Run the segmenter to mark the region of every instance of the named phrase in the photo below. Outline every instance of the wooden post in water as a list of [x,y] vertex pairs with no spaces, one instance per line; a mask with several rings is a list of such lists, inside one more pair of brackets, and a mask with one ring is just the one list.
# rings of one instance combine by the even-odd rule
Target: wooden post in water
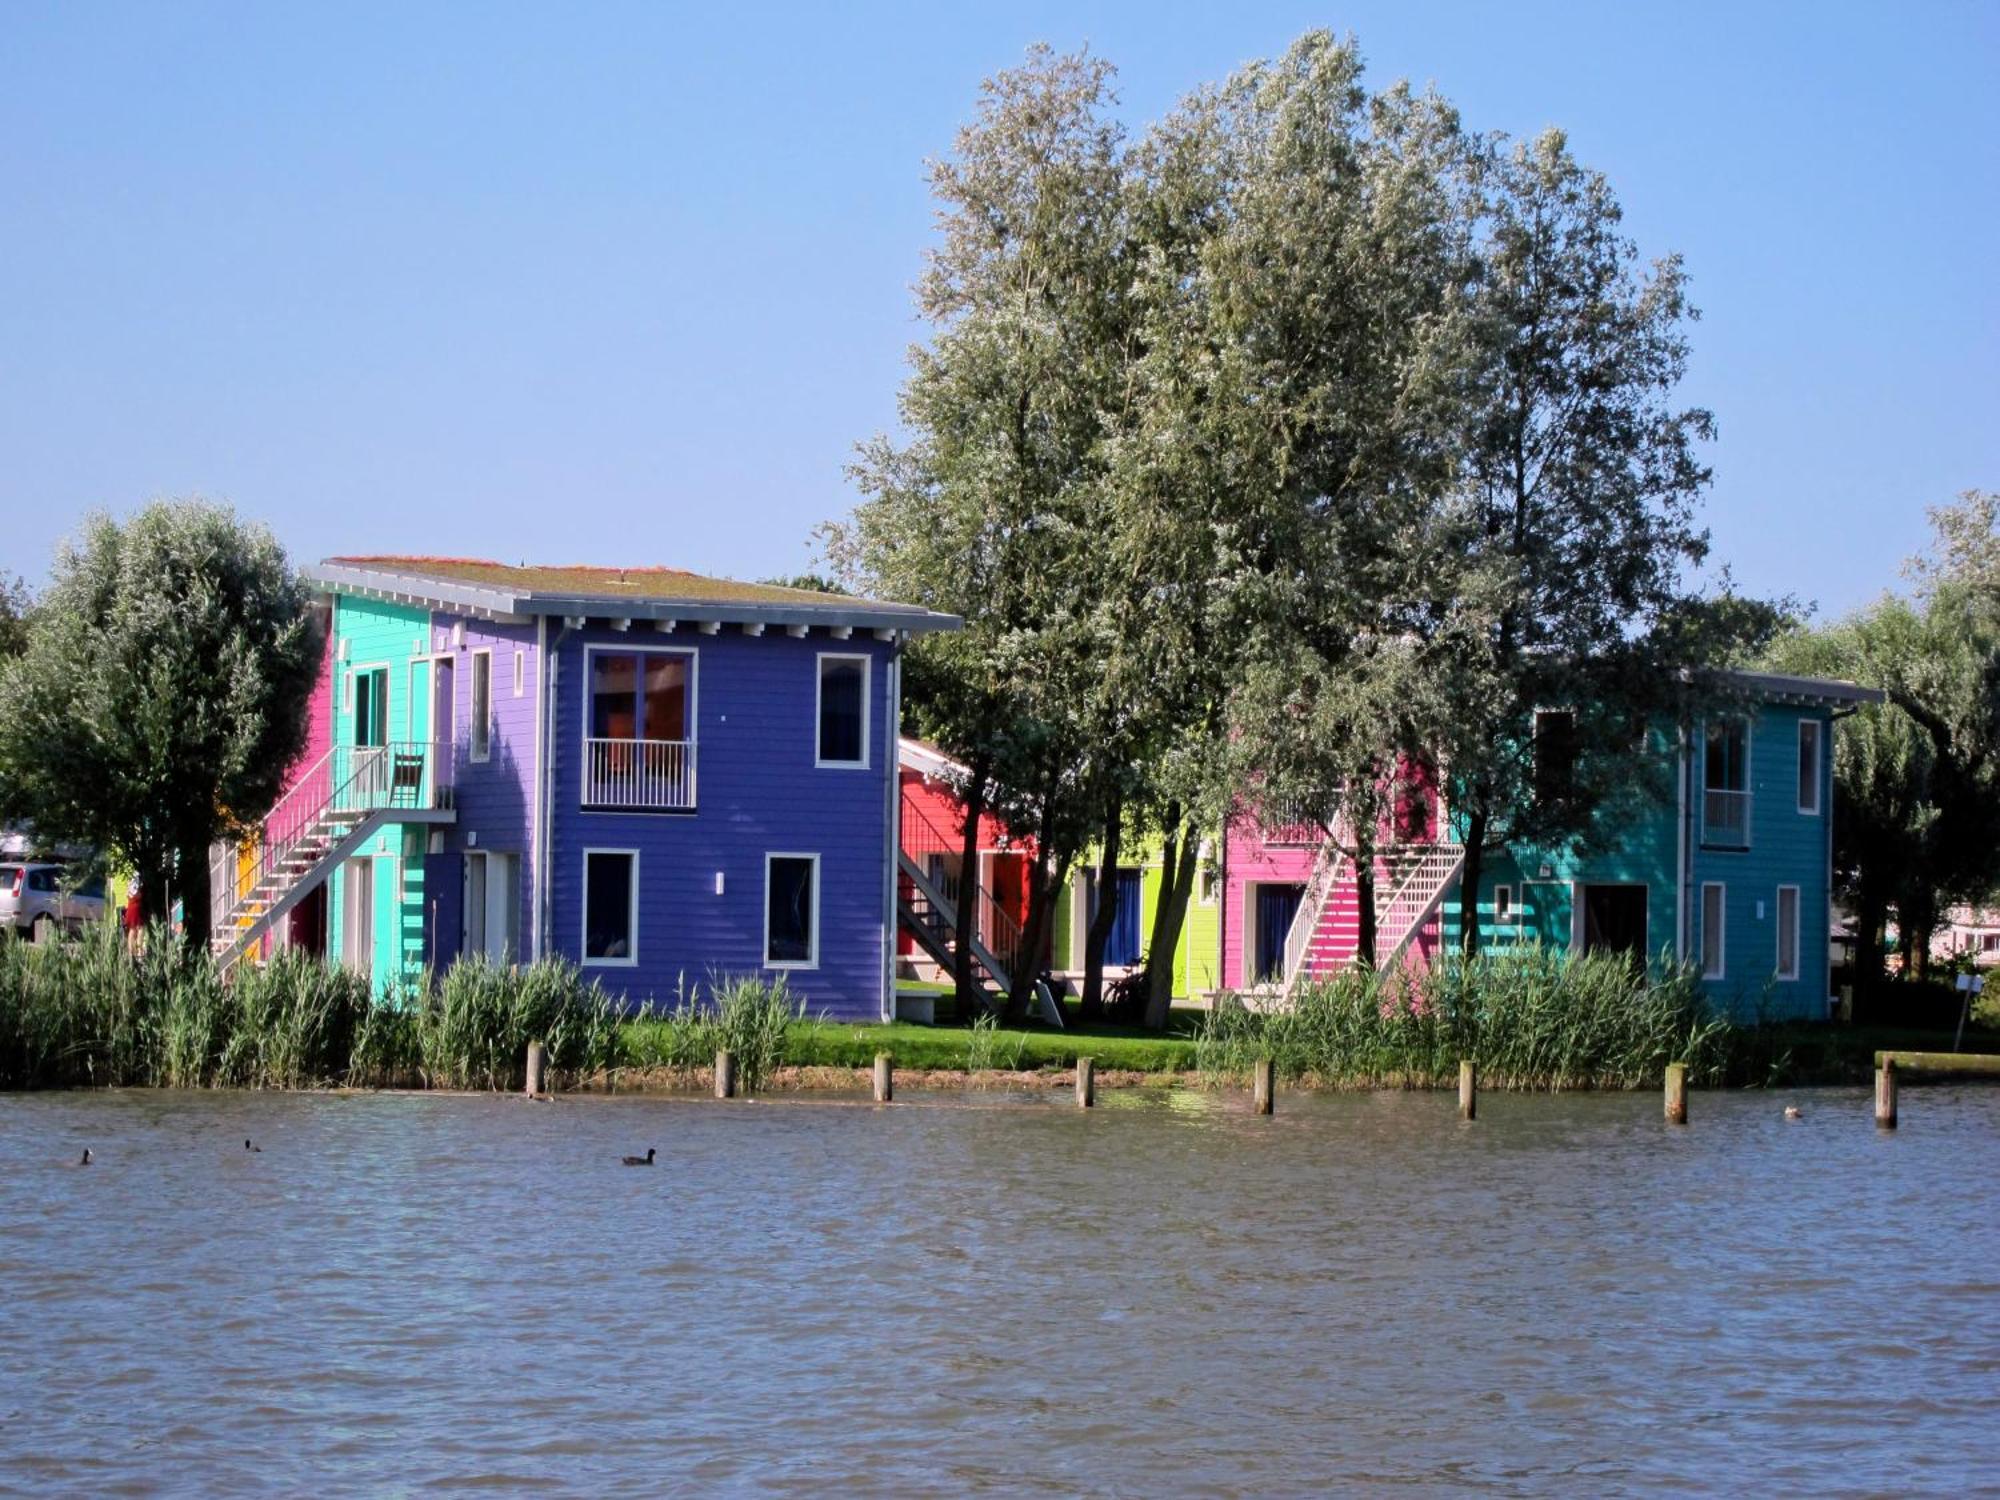
[[1275,1075],[1275,1064],[1271,1058],[1262,1058],[1255,1061],[1253,1073],[1253,1105],[1255,1114],[1268,1116],[1274,1113]]
[[887,1103],[892,1101],[893,1093],[893,1067],[891,1054],[884,1052],[877,1052],[874,1061],[873,1091],[875,1103]]
[[1685,1125],[1688,1119],[1687,1092],[1687,1065],[1683,1063],[1669,1063],[1665,1071],[1664,1111],[1666,1120],[1670,1123]]
[[525,1094],[531,1098],[546,1093],[546,1049],[541,1041],[531,1041],[527,1047],[525,1071]]
[[1476,1119],[1477,1079],[1476,1063],[1470,1059],[1462,1059],[1459,1068],[1458,1101],[1459,1119],[1470,1121]]
[[714,1092],[717,1099],[729,1099],[734,1097],[736,1086],[735,1059],[733,1053],[720,1049],[716,1055],[714,1074]]
[[1874,1115],[1878,1128],[1894,1130],[1897,1126],[1897,1073],[1895,1060],[1891,1057],[1884,1057],[1876,1070]]
[[1077,1106],[1085,1109],[1094,1107],[1094,1056],[1079,1056],[1076,1061],[1075,1093]]

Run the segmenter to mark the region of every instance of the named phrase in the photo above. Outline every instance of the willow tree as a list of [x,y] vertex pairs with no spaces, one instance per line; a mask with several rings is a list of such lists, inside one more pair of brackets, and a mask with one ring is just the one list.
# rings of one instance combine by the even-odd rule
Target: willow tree
[[[851,472],[864,497],[850,521],[827,528],[827,553],[845,580],[962,616],[963,631],[927,637],[911,651],[912,716],[920,728],[969,768],[960,843],[964,871],[976,871],[978,817],[991,805],[1036,837],[1023,953],[1008,1008],[1023,1011],[1047,940],[1055,894],[1095,821],[1085,803],[1106,717],[1095,709],[1094,668],[1108,642],[1091,571],[1102,529],[1105,415],[1116,407],[1124,345],[1124,290],[1130,276],[1124,221],[1125,134],[1111,117],[1110,66],[1099,60],[1035,49],[1026,65],[986,81],[974,121],[959,132],[953,152],[930,169],[941,234],[916,291],[931,340],[913,349],[899,405],[906,440],[879,437],[863,447]],[[963,1001],[978,1003],[969,957],[974,902],[958,901],[957,982]]]
[[209,853],[214,841],[253,829],[281,791],[285,771],[303,748],[308,700],[321,649],[308,595],[270,532],[212,504],[185,501],[152,503],[123,526],[100,514],[87,520],[79,540],[58,550],[51,582],[31,620],[25,652],[0,666],[0,813],[26,818],[45,838],[91,844],[136,871],[146,918],[163,920],[178,897],[187,941],[205,946],[210,934]]

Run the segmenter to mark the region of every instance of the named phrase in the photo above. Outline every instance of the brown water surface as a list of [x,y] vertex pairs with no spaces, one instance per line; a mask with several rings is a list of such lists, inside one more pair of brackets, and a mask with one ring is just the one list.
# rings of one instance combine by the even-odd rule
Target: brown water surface
[[[1283,1095],[1275,1119],[1253,1118],[1238,1095],[1108,1093],[1089,1115],[1045,1095],[925,1095],[888,1109],[820,1097],[731,1104],[653,1097],[532,1104],[509,1098],[140,1093],[0,1096],[0,1491],[65,1494],[394,1492],[507,1487],[622,1494],[740,1490],[1278,1494],[1324,1491],[1947,1493],[2000,1484],[2000,1088],[1906,1089],[1901,1131],[1878,1135],[1861,1091],[1694,1096],[1690,1128],[1665,1127],[1655,1095],[1484,1096],[1477,1124],[1460,1125],[1447,1095]],[[650,1171],[618,1165],[651,1145],[661,1157]]]

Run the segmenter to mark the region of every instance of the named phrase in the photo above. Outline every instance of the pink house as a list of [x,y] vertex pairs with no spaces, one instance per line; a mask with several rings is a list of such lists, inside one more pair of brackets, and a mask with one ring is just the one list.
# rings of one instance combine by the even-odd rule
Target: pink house
[[[1353,962],[1359,942],[1359,884],[1353,859],[1332,847],[1318,819],[1287,810],[1245,808],[1230,822],[1225,843],[1221,900],[1223,982],[1226,988],[1287,991],[1301,978],[1326,976]],[[1395,811],[1377,831],[1374,865],[1378,964],[1428,961],[1440,941],[1442,902],[1463,864],[1463,849],[1448,841],[1436,777],[1425,768],[1406,764],[1399,772]]]

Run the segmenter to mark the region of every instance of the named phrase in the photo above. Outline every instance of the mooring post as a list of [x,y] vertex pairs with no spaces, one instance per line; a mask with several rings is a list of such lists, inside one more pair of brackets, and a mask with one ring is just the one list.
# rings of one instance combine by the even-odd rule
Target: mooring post
[[1683,1125],[1687,1123],[1687,1065],[1683,1063],[1669,1063],[1665,1071],[1664,1104],[1665,1119],[1670,1123]]
[[884,1052],[877,1052],[874,1061],[873,1090],[875,1103],[887,1103],[892,1101],[893,1093],[893,1067],[891,1054]]
[[1897,1072],[1894,1057],[1884,1057],[1877,1068],[1875,1086],[1875,1122],[1879,1128],[1892,1130],[1897,1128]]
[[1254,1113],[1261,1115],[1270,1115],[1274,1113],[1275,1064],[1272,1058],[1259,1058],[1254,1065],[1253,1078],[1253,1097]]
[[727,1050],[719,1050],[716,1055],[715,1063],[714,1092],[717,1099],[734,1098],[736,1083],[734,1054]]
[[546,1093],[546,1049],[541,1041],[531,1041],[527,1046],[525,1073],[525,1094],[531,1098]]
[[1078,1056],[1076,1063],[1075,1088],[1076,1104],[1081,1108],[1094,1108],[1094,1056]]
[[1463,1058],[1460,1063],[1458,1089],[1458,1106],[1459,1118],[1469,1121],[1476,1119],[1477,1097],[1477,1073],[1475,1061]]

